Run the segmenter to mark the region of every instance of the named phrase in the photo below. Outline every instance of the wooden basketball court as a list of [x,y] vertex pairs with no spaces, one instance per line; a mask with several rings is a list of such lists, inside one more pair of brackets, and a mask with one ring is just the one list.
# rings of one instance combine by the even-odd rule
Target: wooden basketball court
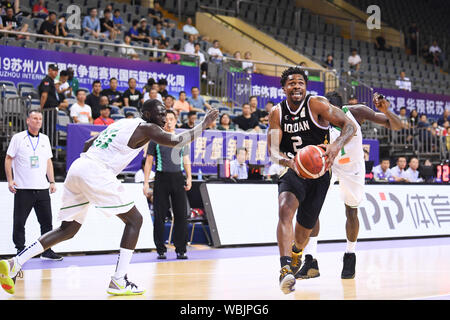
[[[198,300],[219,299],[232,300],[287,299],[450,299],[450,238],[363,242],[358,243],[356,277],[352,280],[340,280],[344,243],[319,244],[318,260],[321,276],[315,279],[299,280],[296,285],[296,292],[285,296],[278,287],[279,259],[276,247],[219,249],[200,250],[191,248],[188,252],[190,259],[183,261],[174,260],[174,252],[169,252],[167,261],[162,262],[155,259],[156,253],[136,253],[129,270],[129,279],[147,290],[143,296],[127,297],[111,297],[106,292],[110,277],[114,273],[115,263],[103,265],[84,265],[94,256],[80,256],[76,258],[80,263],[63,267],[58,266],[58,262],[51,262],[55,267],[44,269],[35,268],[24,270],[24,278],[17,281],[16,295],[9,295],[2,291],[0,295],[0,300],[15,299],[61,299],[65,300],[80,299],[177,299]],[[253,251],[264,252],[255,256],[244,256]],[[247,250],[239,256],[233,256],[238,250]],[[115,261],[117,255],[110,255],[110,261]]]

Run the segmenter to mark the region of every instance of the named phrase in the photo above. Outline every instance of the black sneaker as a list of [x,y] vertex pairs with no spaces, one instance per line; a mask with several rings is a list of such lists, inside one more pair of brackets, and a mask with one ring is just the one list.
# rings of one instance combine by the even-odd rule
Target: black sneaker
[[298,279],[306,279],[318,277],[320,276],[318,264],[316,259],[313,259],[312,255],[305,255],[305,261],[302,267],[298,273],[294,276]]
[[289,265],[285,265],[285,266],[281,268],[280,273],[279,281],[280,289],[281,289],[283,293],[288,294],[296,290],[295,289],[294,287],[296,282],[295,277]]
[[177,253],[177,259],[182,259],[180,260],[188,259],[187,255],[184,253]]
[[63,260],[63,257],[56,254],[53,250],[49,249],[48,249],[41,254],[40,258],[44,260],[60,261]]
[[292,260],[290,265],[292,273],[293,273],[296,278],[297,278],[297,273],[299,272],[302,262],[302,253],[296,253],[292,251],[291,254]]
[[355,273],[356,257],[355,253],[345,253],[343,259],[343,267],[341,275],[342,280],[343,279],[352,279],[355,277]]
[[165,254],[166,253],[158,253],[157,258],[158,259],[162,259],[160,260],[165,259],[167,258]]

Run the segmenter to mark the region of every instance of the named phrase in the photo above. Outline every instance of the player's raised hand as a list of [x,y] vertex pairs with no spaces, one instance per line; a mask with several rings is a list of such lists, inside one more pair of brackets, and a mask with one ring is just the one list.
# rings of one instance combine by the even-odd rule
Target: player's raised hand
[[381,94],[375,93],[374,92],[373,98],[373,102],[374,104],[378,110],[384,113],[388,111],[390,104]]
[[323,156],[326,160],[326,167],[327,169],[331,167],[334,161],[340,150],[339,146],[335,143],[330,144],[322,145],[319,146],[325,149],[325,152]]
[[213,122],[215,122],[218,117],[219,113],[219,110],[214,108],[211,108],[206,114],[206,115],[203,121],[203,129],[205,129],[209,127]]

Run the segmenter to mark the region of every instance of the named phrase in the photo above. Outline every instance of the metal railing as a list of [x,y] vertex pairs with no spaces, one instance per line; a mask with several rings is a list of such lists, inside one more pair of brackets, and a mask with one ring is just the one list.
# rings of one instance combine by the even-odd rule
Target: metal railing
[[6,144],[9,144],[13,135],[19,132],[26,130],[27,126],[26,123],[27,113],[28,109],[31,104],[31,99],[28,97],[7,97],[2,99],[2,103],[1,116],[3,128],[3,134],[2,134],[5,139]]

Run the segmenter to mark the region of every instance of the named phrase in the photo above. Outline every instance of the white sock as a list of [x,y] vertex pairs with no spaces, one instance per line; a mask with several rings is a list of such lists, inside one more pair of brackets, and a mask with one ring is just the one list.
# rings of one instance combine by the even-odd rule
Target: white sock
[[348,240],[347,239],[346,253],[355,253],[355,250],[357,241],[353,242],[352,242]]
[[118,259],[114,276],[115,279],[119,279],[124,277],[127,273],[128,269],[134,250],[126,249],[124,248],[120,248],[120,253]]
[[315,237],[310,237],[308,242],[304,250],[303,249],[303,254],[304,256],[307,255],[307,254],[312,256],[315,257],[317,253],[317,244],[318,238],[317,236]]
[[44,249],[39,241],[37,240],[32,244],[19,253],[16,257],[16,260],[19,264],[21,266],[25,263],[30,259],[44,252]]

